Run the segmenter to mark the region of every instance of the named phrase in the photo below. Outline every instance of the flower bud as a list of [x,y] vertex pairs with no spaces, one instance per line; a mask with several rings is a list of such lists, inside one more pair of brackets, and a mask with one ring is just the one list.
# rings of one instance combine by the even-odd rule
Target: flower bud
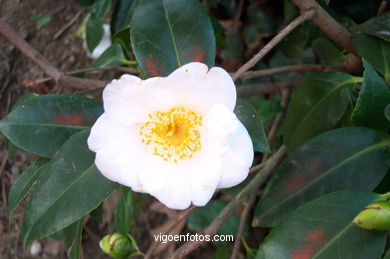
[[362,228],[372,230],[376,230],[381,231],[390,230],[390,201],[380,201],[371,204],[366,207],[354,218],[353,223]]
[[127,236],[123,234],[117,233],[113,233],[115,234],[110,234],[105,236],[99,243],[100,247],[105,253],[114,258],[121,258],[129,256],[130,254],[135,252],[135,249],[134,249],[132,240]]

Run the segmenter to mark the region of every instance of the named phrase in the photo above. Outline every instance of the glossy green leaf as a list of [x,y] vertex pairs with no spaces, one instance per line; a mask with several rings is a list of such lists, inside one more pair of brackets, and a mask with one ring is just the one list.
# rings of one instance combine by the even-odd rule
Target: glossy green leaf
[[91,67],[99,67],[118,66],[124,64],[125,61],[126,63],[126,58],[124,54],[121,46],[119,43],[115,42],[108,48],[102,53],[102,55],[91,64]]
[[303,204],[324,194],[338,190],[347,189],[372,190],[380,183],[390,166],[390,137],[382,132],[367,128],[352,127],[333,130],[320,135],[312,139],[293,152],[288,158],[277,170],[267,186],[257,206],[255,224],[262,226],[275,226],[290,212]]
[[283,129],[284,135],[284,143],[289,151],[293,150],[311,138],[328,130],[334,128],[341,118],[351,101],[349,91],[355,86],[356,79],[350,75],[342,72],[330,72],[326,73],[320,73],[312,74],[305,78],[294,92],[287,110],[286,116]]
[[116,206],[114,217],[114,223],[117,230],[123,234],[129,233],[131,226],[133,222],[133,218],[135,213],[135,207],[133,204],[134,193],[128,188],[124,187],[122,187],[121,197],[117,205]]
[[353,122],[354,120],[358,126],[362,126],[374,128],[380,130],[386,131],[390,126],[390,122],[386,118],[384,112],[387,105],[390,104],[390,91],[387,85],[378,75],[373,69],[370,64],[363,60],[363,63],[365,68],[364,75],[364,79],[357,103],[356,104],[355,109],[352,115]]
[[81,257],[81,248],[82,234],[84,223],[84,218],[81,218],[81,219],[72,224],[66,228],[64,230],[64,237],[65,243],[67,250],[67,254],[69,259],[80,259]]
[[124,27],[124,28],[116,32],[115,33],[112,37],[112,42],[116,42],[120,44],[122,47],[126,55],[126,56],[130,56],[131,47],[130,40],[130,27],[128,26],[129,27]]
[[[205,207],[200,207],[195,210],[188,216],[187,225],[188,228],[195,231],[201,231],[205,229],[216,217],[224,208],[228,202],[220,200],[216,200],[209,203]],[[218,234],[225,235],[235,235],[238,229],[240,218],[238,215],[233,215],[224,223],[218,232]]]
[[327,39],[321,38],[317,38],[312,42],[312,46],[314,54],[317,56],[321,64],[325,65],[329,65],[336,66],[343,65],[347,57],[347,56],[344,55],[335,47],[336,46]]
[[134,11],[140,0],[117,0],[116,3],[111,22],[111,30],[113,34],[117,32],[130,25],[130,22],[133,15]]
[[277,259],[286,258],[299,259],[308,258],[357,259],[380,258],[386,242],[387,233],[362,229],[356,226],[351,222],[356,215],[367,205],[380,199],[379,195],[373,193],[352,191],[341,191],[327,195],[308,203],[292,212],[287,218],[270,233],[260,247],[257,254],[256,259]]
[[94,164],[95,154],[88,149],[87,144],[87,138],[89,135],[89,130],[84,130],[74,135],[66,142],[42,171],[26,208],[23,221],[22,230],[24,243],[26,244],[33,240],[47,236],[68,226],[83,217],[94,209],[112,193],[116,189],[117,184],[112,182],[107,179],[99,172]]
[[177,68],[187,63],[196,61],[204,63],[211,67],[214,65],[215,57],[215,39],[211,23],[207,14],[198,0],[150,0],[146,1],[140,1],[133,15],[131,23],[131,41],[136,59],[145,75],[152,76],[166,76]]
[[44,158],[37,161],[23,172],[16,180],[12,186],[9,193],[8,200],[8,204],[9,214],[12,216],[18,206],[21,202],[26,196],[35,182],[40,173],[42,169],[49,160]]
[[88,49],[91,53],[98,46],[104,35],[103,22],[103,20],[90,16],[86,24],[86,41]]
[[361,57],[365,59],[378,71],[387,79],[385,80],[390,80],[390,42],[387,42],[381,39],[358,32],[354,34],[352,38],[354,46]]
[[360,25],[359,27],[361,31],[372,36],[378,37],[388,42],[390,42],[390,13],[387,12],[368,21]]
[[255,151],[264,152],[269,152],[269,147],[263,125],[261,120],[255,109],[248,101],[238,98],[234,112],[240,121],[244,124],[250,135],[252,140]]
[[29,99],[25,102],[14,109],[0,122],[0,132],[4,134],[10,141],[20,148],[38,155],[48,157],[52,156],[67,139],[75,133],[92,125],[103,111],[102,104],[95,100],[80,96],[60,94],[54,95],[45,95]]

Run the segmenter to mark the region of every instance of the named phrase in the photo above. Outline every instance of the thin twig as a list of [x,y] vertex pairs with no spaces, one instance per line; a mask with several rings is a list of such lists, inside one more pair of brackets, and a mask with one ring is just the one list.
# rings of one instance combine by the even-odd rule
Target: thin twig
[[293,30],[298,26],[313,16],[315,12],[314,8],[313,10],[308,10],[295,19],[291,22],[265,45],[261,50],[238,70],[233,76],[233,80],[237,80],[240,76],[251,68],[259,61],[271,50],[285,37]]
[[[66,75],[73,75],[86,72],[101,71],[109,70],[113,70],[126,73],[132,74],[136,74],[139,72],[135,69],[131,68],[114,66],[109,66],[111,67],[91,67],[80,69],[75,70],[63,73]],[[46,78],[34,80],[34,81],[30,83],[25,85],[27,87],[31,87],[35,85],[47,82],[52,80],[54,79],[50,77],[46,77]]]
[[[175,222],[173,222],[173,223],[164,234],[166,235],[171,233],[172,230],[181,222],[186,219],[191,212],[197,208],[194,206],[192,206],[179,216]],[[152,258],[153,254],[153,253],[160,243],[160,242],[155,241],[152,245],[148,250],[145,256],[145,259],[149,259]]]
[[[234,213],[241,203],[249,200],[250,194],[256,191],[268,178],[275,168],[279,163],[285,154],[285,149],[283,145],[271,158],[264,163],[264,166],[244,188],[219,214],[208,227],[204,230],[202,234],[207,235],[214,236],[226,220]],[[205,241],[191,241],[186,243],[176,250],[174,254],[169,258],[183,258],[197,248],[202,245]]]
[[17,48],[25,55],[28,57],[44,71],[48,75],[52,78],[59,84],[74,88],[97,88],[104,87],[107,83],[104,81],[89,79],[84,79],[65,75],[55,67],[44,57],[15,32],[10,26],[1,19],[0,20],[0,33],[12,43]]
[[295,65],[279,67],[275,68],[259,70],[255,71],[249,71],[245,73],[241,76],[241,78],[248,79],[258,77],[268,76],[276,74],[292,72],[318,72],[339,71],[343,71],[346,69],[342,66],[329,66],[317,64],[298,64],[300,65]]
[[[250,211],[256,200],[256,195],[252,195],[248,203],[246,204],[244,209],[241,215],[240,220],[239,226],[235,239],[235,241],[231,257],[229,258],[232,259],[236,259],[241,246],[241,240],[242,234],[244,230],[246,222],[249,216]],[[256,193],[255,191],[254,194]]]
[[78,12],[77,12],[75,16],[67,23],[55,34],[53,38],[55,39],[53,40],[55,40],[60,37],[63,33],[75,23],[80,16],[82,12],[80,11]]

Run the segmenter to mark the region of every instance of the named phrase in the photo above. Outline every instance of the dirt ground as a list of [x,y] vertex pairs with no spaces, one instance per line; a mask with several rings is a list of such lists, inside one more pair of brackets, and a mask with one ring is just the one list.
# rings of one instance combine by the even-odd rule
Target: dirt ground
[[[73,0],[54,1],[50,0],[1,0],[0,5],[0,17],[6,22],[21,36],[59,69],[64,72],[87,67],[92,61],[87,57],[80,38],[75,37],[75,33],[88,11],[87,7],[82,7]],[[13,158],[8,158],[4,137],[0,136],[0,259],[17,258],[66,258],[63,243],[55,240],[46,239],[40,242],[42,249],[38,256],[32,257],[29,253],[29,249],[23,249],[19,237],[19,225],[22,215],[22,209],[17,210],[13,222],[9,229],[8,224],[7,196],[10,187],[18,175],[36,158],[32,155],[19,150]],[[50,83],[29,87],[25,87],[29,81],[46,77],[41,69],[24,56],[11,44],[0,35],[0,118],[4,117],[10,110],[12,106],[19,97],[27,93],[50,93],[53,89],[54,85]],[[85,258],[106,258],[99,250],[97,246],[98,237],[86,234],[84,242],[89,245],[86,245]],[[32,13],[51,17],[51,21],[46,25],[38,29]],[[72,21],[71,25],[65,30],[65,27]],[[94,228],[93,224],[89,227]],[[92,233],[97,231],[93,229]]]

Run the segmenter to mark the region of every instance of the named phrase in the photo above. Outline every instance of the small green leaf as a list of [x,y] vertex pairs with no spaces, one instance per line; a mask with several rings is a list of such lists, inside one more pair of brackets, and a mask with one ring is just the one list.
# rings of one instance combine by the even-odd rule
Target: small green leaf
[[135,56],[144,74],[151,76],[166,76],[180,66],[195,61],[204,63],[211,67],[214,65],[215,57],[215,39],[211,23],[207,14],[198,0],[149,0],[147,1],[140,1],[133,15],[131,23],[131,41]]
[[276,225],[290,212],[303,204],[329,192],[346,189],[373,190],[382,180],[390,166],[390,139],[388,135],[372,129],[366,128],[351,127],[338,129],[327,132],[312,139],[293,152],[288,158],[277,170],[269,182],[259,201],[256,211],[255,225],[271,227]]
[[26,244],[33,240],[47,236],[64,228],[75,222],[83,217],[95,208],[110,195],[117,188],[117,184],[112,182],[107,179],[99,172],[94,164],[95,154],[88,149],[87,144],[87,139],[89,135],[89,130],[84,130],[74,135],[66,142],[42,171],[29,201],[26,207],[23,222],[22,229],[24,244]]
[[36,21],[36,26],[38,30],[49,23],[52,19],[52,17],[51,16],[47,16],[39,14],[34,11],[32,14],[32,19]]
[[91,67],[101,67],[116,66],[124,64],[127,61],[120,44],[116,42],[117,43],[114,43],[108,48],[104,51],[102,55],[91,64]]
[[270,151],[265,132],[261,120],[256,111],[253,107],[248,101],[238,98],[234,112],[238,118],[244,125],[248,131],[251,137],[255,151],[264,152],[268,152]]
[[384,259],[390,259],[390,249],[387,249],[387,251],[383,258]]
[[65,243],[67,250],[67,254],[69,259],[80,259],[81,257],[81,250],[82,232],[84,224],[84,218],[81,218],[81,219],[75,222],[63,230]]
[[371,193],[352,191],[341,191],[329,194],[304,205],[294,211],[279,225],[270,233],[260,247],[257,254],[256,259],[271,259],[290,258],[295,259],[310,258],[357,259],[380,258],[386,242],[387,232],[370,231],[362,229],[356,226],[351,222],[356,215],[367,205],[380,199],[379,195]]
[[352,38],[354,46],[361,57],[365,59],[378,71],[384,76],[386,80],[390,80],[390,43],[378,38],[372,36],[366,35],[360,32],[356,32],[358,33],[354,33]]
[[[189,229],[196,231],[201,231],[207,227],[216,217],[224,208],[228,202],[220,200],[216,200],[209,203],[205,207],[200,207],[195,210],[188,216],[187,225]],[[218,232],[218,234],[225,235],[235,235],[238,229],[240,218],[238,215],[233,215],[224,223]]]
[[39,176],[39,174],[43,168],[49,160],[44,158],[41,158],[36,162],[28,168],[17,178],[15,182],[12,186],[9,193],[8,200],[8,207],[10,216],[10,220],[16,209],[21,202],[26,196],[31,188],[34,184]]
[[353,113],[352,118],[358,126],[363,126],[385,131],[389,129],[390,125],[389,121],[385,117],[384,111],[386,107],[390,102],[390,91],[387,85],[378,75],[373,69],[370,64],[363,60],[364,67],[365,67],[363,84]]
[[123,187],[122,188],[121,197],[116,207],[114,215],[114,223],[117,230],[123,234],[125,234],[129,233],[131,227],[133,222],[134,215],[136,211],[134,198],[134,194],[129,188]]
[[16,107],[0,122],[0,132],[4,134],[11,142],[20,148],[38,155],[47,157],[51,157],[68,138],[75,133],[92,125],[103,111],[102,104],[95,100],[80,96],[61,94],[45,95],[29,99]]
[[351,101],[349,91],[355,86],[356,79],[350,75],[342,72],[330,72],[326,73],[318,73],[312,74],[305,78],[294,92],[287,110],[283,128],[285,145],[290,152],[309,139],[315,136],[335,127],[342,117]]

